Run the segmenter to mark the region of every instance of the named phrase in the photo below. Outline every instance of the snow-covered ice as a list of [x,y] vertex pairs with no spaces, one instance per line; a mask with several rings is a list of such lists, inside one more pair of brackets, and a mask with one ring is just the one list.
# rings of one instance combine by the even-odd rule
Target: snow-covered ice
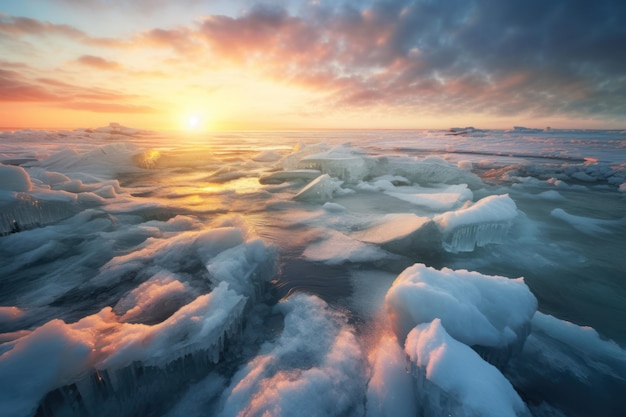
[[484,361],[470,348],[449,335],[439,319],[435,319],[431,322],[418,325],[407,336],[405,350],[411,362],[411,372],[419,399],[420,415],[429,416],[451,415],[465,417],[478,415],[488,417],[505,417],[530,416],[529,411],[509,381],[493,366]]
[[171,417],[302,415],[353,417],[469,415],[498,416],[623,416],[625,401],[626,257],[626,137],[625,132],[514,128],[503,132],[470,127],[428,131],[218,132],[205,135],[152,132],[112,123],[105,127],[57,131],[28,130],[0,132],[0,416],[19,417],[164,415]]
[[399,340],[404,340],[411,329],[418,325],[438,319],[453,338],[469,346],[474,347],[488,360],[499,366],[504,366],[511,356],[520,351],[529,331],[531,318],[536,310],[537,301],[521,278],[514,279],[498,276],[490,276],[463,270],[456,271],[445,268],[439,271],[421,264],[416,264],[402,272],[394,282],[387,293],[385,301],[391,324]]

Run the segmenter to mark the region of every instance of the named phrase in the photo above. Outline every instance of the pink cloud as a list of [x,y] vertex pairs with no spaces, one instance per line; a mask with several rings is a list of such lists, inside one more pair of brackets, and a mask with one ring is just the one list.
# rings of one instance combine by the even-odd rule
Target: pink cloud
[[57,24],[24,17],[0,16],[0,33],[4,33],[16,37],[27,35],[42,36],[63,36],[77,41],[82,43],[96,46],[115,47],[127,46],[127,42],[112,38],[93,37],[78,29],[66,24]]
[[123,66],[119,63],[114,61],[110,61],[100,57],[91,55],[81,55],[77,60],[78,63],[91,67],[104,70],[114,70],[119,69]]
[[59,104],[59,107],[70,109],[95,112],[114,113],[150,113],[155,111],[155,109],[149,106],[115,103],[93,102],[71,102],[69,103],[63,103]]

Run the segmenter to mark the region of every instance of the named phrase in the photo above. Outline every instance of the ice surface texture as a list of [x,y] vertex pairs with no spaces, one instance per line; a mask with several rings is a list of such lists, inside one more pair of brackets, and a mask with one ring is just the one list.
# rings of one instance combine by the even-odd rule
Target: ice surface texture
[[483,246],[493,243],[503,243],[517,214],[517,208],[513,200],[507,195],[485,197],[467,208],[438,215],[434,219],[438,224],[443,234],[443,247],[450,252],[465,252],[472,251],[477,246]]
[[408,333],[417,325],[439,319],[446,330],[453,338],[480,351],[486,359],[499,366],[504,366],[511,356],[520,351],[528,333],[530,320],[537,307],[537,301],[521,278],[513,279],[497,276],[489,276],[463,270],[454,271],[444,267],[441,271],[417,264],[402,272],[394,282],[385,299],[387,310],[399,341],[403,341]]
[[[134,252],[112,259],[89,284],[99,286],[117,285],[132,270],[156,271],[155,275],[132,290],[115,305],[71,324],[58,320],[52,320],[28,334],[1,345],[0,368],[0,386],[13,387],[0,393],[7,416],[21,416],[31,414],[45,394],[51,392],[41,405],[51,413],[77,415],[129,415],[147,412],[154,402],[173,400],[171,394],[156,400],[166,390],[179,389],[187,384],[186,379],[202,376],[218,361],[226,340],[236,338],[241,329],[248,300],[254,299],[265,281],[273,276],[273,253],[260,240],[246,236],[244,231],[227,223],[223,226],[204,232],[180,233],[171,238],[149,239]],[[197,292],[179,278],[189,254],[194,253],[205,266],[213,289],[209,294],[193,295]],[[56,399],[59,395],[65,399],[59,403]]]
[[353,331],[345,322],[345,318],[333,311],[319,298],[303,294],[297,294],[278,304],[275,308],[284,315],[284,328],[277,340],[265,344],[257,356],[234,376],[231,385],[224,393],[224,405],[219,417],[240,416],[292,416],[303,414],[321,417],[363,415],[363,395],[365,387],[364,369],[361,357],[361,349]]
[[407,336],[405,350],[411,361],[411,373],[414,377],[415,387],[422,416],[432,416],[451,415],[461,417],[481,416],[486,417],[530,417],[530,413],[508,380],[493,366],[482,360],[476,352],[447,333],[439,318],[431,322],[418,325]]
[[[5,215],[0,243],[0,415],[13,416],[167,415],[173,417],[260,415],[381,416],[528,415],[522,397],[534,416],[623,416],[626,367],[624,348],[605,337],[623,338],[623,251],[625,174],[623,133],[513,130],[507,133],[464,128],[453,132],[430,131],[218,133],[204,137],[148,135],[113,124],[100,130],[0,132],[0,218]],[[528,284],[544,309],[598,329],[583,327],[534,311],[537,305]],[[294,140],[304,142],[289,151]]]

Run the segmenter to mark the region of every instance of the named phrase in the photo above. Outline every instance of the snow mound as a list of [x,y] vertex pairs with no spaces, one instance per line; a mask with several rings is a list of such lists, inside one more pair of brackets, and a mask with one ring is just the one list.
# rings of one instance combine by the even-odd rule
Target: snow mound
[[499,276],[490,276],[464,270],[452,270],[444,267],[441,271],[420,264],[415,264],[404,271],[397,277],[385,298],[386,307],[393,328],[399,340],[404,340],[408,332],[416,325],[439,319],[452,337],[463,343],[476,349],[485,359],[499,367],[505,365],[509,359],[520,351],[529,332],[530,321],[537,308],[537,301],[524,282],[522,278],[512,279]]
[[31,182],[30,177],[24,168],[15,166],[0,164],[0,190],[9,191],[16,191],[21,192],[30,191],[34,185]]
[[440,319],[435,319],[431,322],[420,324],[410,331],[406,339],[405,350],[411,361],[411,374],[414,380],[421,415],[429,417],[448,415],[463,417],[481,416],[486,417],[530,417],[530,412],[509,381],[493,366],[482,360],[478,354],[466,345],[456,340],[447,333]]

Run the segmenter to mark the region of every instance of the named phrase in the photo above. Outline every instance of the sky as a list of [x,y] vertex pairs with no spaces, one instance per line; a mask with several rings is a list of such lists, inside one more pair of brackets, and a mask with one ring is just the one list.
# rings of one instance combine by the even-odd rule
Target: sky
[[129,126],[156,130],[291,129],[445,128],[471,126],[479,128],[509,128],[516,125],[529,127],[625,129],[626,121],[626,3],[622,0],[391,0],[385,1],[295,0],[258,2],[243,0],[0,0],[0,127],[62,128],[95,127],[114,122]]

